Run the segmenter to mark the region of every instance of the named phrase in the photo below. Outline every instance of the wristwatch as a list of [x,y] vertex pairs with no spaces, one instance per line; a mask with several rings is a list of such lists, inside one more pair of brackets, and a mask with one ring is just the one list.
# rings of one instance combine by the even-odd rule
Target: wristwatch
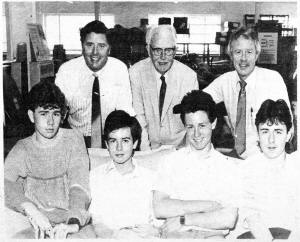
[[180,223],[181,225],[185,225],[185,217],[186,216],[182,215],[180,217]]

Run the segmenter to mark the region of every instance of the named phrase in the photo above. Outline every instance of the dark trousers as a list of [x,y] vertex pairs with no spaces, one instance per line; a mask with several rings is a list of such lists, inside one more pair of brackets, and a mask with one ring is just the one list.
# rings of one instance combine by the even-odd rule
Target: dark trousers
[[[270,231],[273,237],[273,239],[288,239],[289,235],[290,235],[291,231],[283,228],[276,227],[274,228],[269,228]],[[256,239],[250,231],[247,232],[242,234],[237,237],[237,239]]]

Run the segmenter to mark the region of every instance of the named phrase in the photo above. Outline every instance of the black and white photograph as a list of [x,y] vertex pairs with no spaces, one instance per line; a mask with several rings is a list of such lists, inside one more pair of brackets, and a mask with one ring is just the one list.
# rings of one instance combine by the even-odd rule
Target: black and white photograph
[[1,120],[3,124],[2,135],[2,155],[0,193],[2,216],[0,237],[5,241],[12,239],[115,239],[128,241],[146,239],[190,239],[217,241],[300,241],[300,161],[297,146],[297,72],[299,9],[297,0],[219,1],[215,0],[89,1],[9,1],[1,2],[2,58]]

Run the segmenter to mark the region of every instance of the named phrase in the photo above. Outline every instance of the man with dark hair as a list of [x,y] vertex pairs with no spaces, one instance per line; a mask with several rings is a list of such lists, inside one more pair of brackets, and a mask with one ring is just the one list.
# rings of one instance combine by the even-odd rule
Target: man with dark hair
[[139,165],[138,160],[133,159],[133,155],[141,136],[141,127],[136,118],[132,117],[124,111],[120,110],[116,110],[109,114],[105,122],[104,133],[106,145],[112,160],[91,170],[90,177],[92,202],[90,207],[94,228],[98,238],[146,238],[158,236],[158,231],[155,227],[151,225],[151,205],[152,185],[154,177],[153,171],[147,169]]
[[[90,201],[89,186],[89,160],[82,135],[73,130],[60,128],[66,109],[64,94],[60,90],[55,84],[46,82],[40,82],[31,89],[28,95],[28,115],[35,128],[35,132],[30,136],[17,142],[6,158],[4,167],[5,201],[6,206],[24,215],[26,215],[35,230],[25,231],[21,232],[18,238],[44,238],[48,236],[51,238],[65,238],[70,233],[78,232],[78,230],[89,222],[89,215],[87,209]],[[9,226],[14,226],[12,222]]]
[[[65,94],[70,110],[68,120],[71,127],[80,131],[85,136],[85,140],[88,147],[102,147],[104,142],[101,142],[101,134],[103,131],[104,121],[109,113],[116,109],[120,109],[125,110],[133,115],[132,99],[128,71],[126,65],[117,59],[108,56],[110,51],[110,44],[107,35],[107,27],[100,21],[96,20],[89,23],[84,27],[80,29],[80,37],[82,49],[82,56],[71,60],[63,64],[57,73],[55,82],[62,90]],[[95,131],[97,135],[92,135],[93,131],[93,125],[95,120],[97,121],[96,126],[99,130]],[[100,142],[95,142],[95,146],[91,140],[91,136],[100,138]],[[94,116],[92,108],[98,113]]]
[[246,209],[247,213],[241,213],[241,222],[244,223],[244,228],[248,228],[248,232],[238,237],[240,238],[255,238],[264,241],[273,241],[273,239],[296,239],[294,241],[299,241],[300,237],[300,186],[299,184],[300,170],[299,160],[296,153],[288,154],[285,151],[285,146],[291,136],[292,120],[289,108],[284,100],[279,100],[275,101],[268,99],[261,106],[257,113],[255,121],[259,139],[259,144],[261,151],[255,155],[248,158],[242,165],[244,176],[244,206],[240,210]]
[[282,78],[278,72],[256,66],[256,62],[260,54],[261,48],[258,38],[257,32],[250,28],[242,27],[231,34],[228,46],[228,53],[235,69],[234,71],[228,72],[215,79],[204,91],[208,93],[212,96],[216,103],[224,102],[227,111],[228,117],[226,116],[227,123],[230,128],[235,141],[234,152],[233,154],[237,157],[244,159],[253,153],[258,151],[256,135],[256,128],[254,122],[255,116],[263,101],[267,99],[276,100],[280,98],[284,99],[289,105],[289,100],[286,86]]
[[204,92],[194,90],[183,97],[182,102],[174,107],[174,113],[180,113],[186,132],[186,147],[180,149],[174,152],[167,157],[160,167],[158,179],[154,187],[154,196],[153,200],[154,208],[154,213],[158,219],[167,219],[162,228],[163,234],[168,238],[176,237],[183,238],[204,238],[213,237],[224,238],[229,232],[229,230],[234,228],[237,217],[237,206],[240,191],[239,187],[240,181],[236,162],[237,160],[223,155],[214,149],[211,140],[212,131],[216,124],[216,105],[211,96]]
[[154,149],[164,145],[169,145],[176,146],[180,144],[185,134],[184,127],[181,122],[179,116],[173,113],[173,106],[180,102],[183,96],[188,92],[195,89],[199,89],[196,73],[191,69],[185,65],[174,59],[176,52],[176,31],[174,27],[170,25],[158,25],[148,29],[146,36],[147,48],[150,57],[140,61],[133,65],[129,70],[133,99],[133,104],[138,120],[143,128],[141,150]]

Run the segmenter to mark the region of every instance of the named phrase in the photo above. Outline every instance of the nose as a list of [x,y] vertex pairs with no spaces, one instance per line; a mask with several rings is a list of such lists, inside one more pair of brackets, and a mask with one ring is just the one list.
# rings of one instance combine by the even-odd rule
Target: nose
[[116,146],[117,151],[122,151],[123,147],[122,149],[122,142],[117,142],[117,148]]
[[93,45],[92,54],[94,55],[98,54],[99,50],[98,52],[98,49],[96,45],[94,47]]
[[47,119],[47,123],[48,125],[52,125],[54,122],[54,120],[53,115],[49,115]]
[[241,55],[241,59],[244,60],[246,60],[246,56],[247,58],[246,53],[244,50]]
[[160,54],[161,59],[165,59],[166,57],[165,50],[162,50],[161,56]]
[[196,137],[196,138],[200,136],[200,129],[197,127],[195,127],[194,132],[194,137]]
[[275,137],[273,132],[272,131],[269,135],[269,143],[274,143]]

